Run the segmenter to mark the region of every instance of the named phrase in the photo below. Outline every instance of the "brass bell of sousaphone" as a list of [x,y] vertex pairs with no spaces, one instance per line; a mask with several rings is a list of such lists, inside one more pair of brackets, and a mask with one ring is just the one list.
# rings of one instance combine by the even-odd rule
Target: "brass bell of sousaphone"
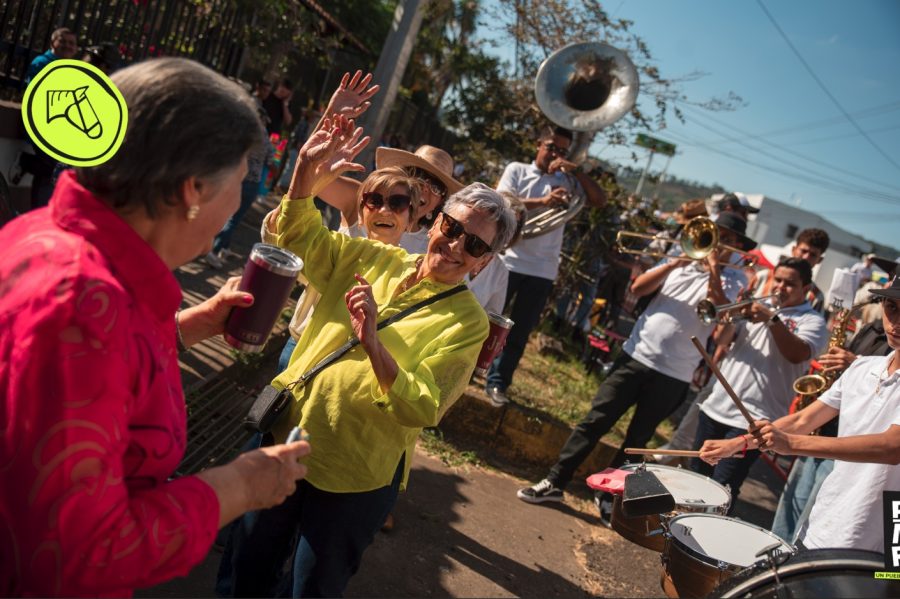
[[[569,154],[569,160],[579,163],[586,157],[588,148],[596,132],[614,123],[631,110],[636,101],[639,88],[639,78],[636,68],[625,53],[605,43],[593,42],[582,42],[568,45],[554,52],[540,66],[535,81],[535,95],[538,106],[546,118],[557,125],[576,132]],[[527,238],[543,234],[562,226],[577,214],[584,205],[584,194],[574,194],[567,208],[541,208],[530,211],[522,235]]]

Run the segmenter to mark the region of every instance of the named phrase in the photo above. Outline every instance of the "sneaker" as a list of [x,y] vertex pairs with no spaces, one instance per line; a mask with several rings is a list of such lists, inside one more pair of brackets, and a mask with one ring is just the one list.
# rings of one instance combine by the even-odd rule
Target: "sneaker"
[[509,397],[505,394],[506,393],[497,386],[486,387],[486,393],[492,405],[496,407],[501,407],[510,402]]
[[533,486],[521,489],[517,491],[517,497],[522,500],[529,503],[558,502],[563,501],[563,490],[555,487],[549,479],[544,479]]
[[233,260],[231,259],[237,260],[242,258],[242,255],[227,248],[223,248],[218,252],[218,257],[223,260]]
[[205,255],[203,259],[210,266],[216,269],[221,269],[224,265],[221,259],[217,256],[215,252],[211,251]]

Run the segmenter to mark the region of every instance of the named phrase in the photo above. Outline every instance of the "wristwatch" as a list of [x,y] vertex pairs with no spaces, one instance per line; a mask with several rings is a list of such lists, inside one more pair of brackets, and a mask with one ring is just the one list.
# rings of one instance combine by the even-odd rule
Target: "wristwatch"
[[782,321],[781,320],[778,314],[776,313],[767,321],[767,325],[770,329],[775,323],[779,323]]

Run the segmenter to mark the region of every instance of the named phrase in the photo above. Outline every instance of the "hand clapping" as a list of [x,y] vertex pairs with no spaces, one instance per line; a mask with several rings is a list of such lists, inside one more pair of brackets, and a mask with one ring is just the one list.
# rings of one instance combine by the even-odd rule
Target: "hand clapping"
[[331,119],[323,119],[322,127],[311,136],[300,149],[288,196],[295,199],[314,196],[343,173],[352,171],[364,172],[366,167],[353,161],[359,153],[371,141],[368,136],[361,138],[363,128],[355,128],[354,121],[339,115]]

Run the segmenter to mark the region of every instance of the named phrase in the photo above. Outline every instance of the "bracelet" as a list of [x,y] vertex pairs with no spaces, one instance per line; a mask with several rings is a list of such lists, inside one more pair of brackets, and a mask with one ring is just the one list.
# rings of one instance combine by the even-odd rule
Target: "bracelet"
[[742,457],[746,458],[746,455],[749,444],[747,437],[747,435],[742,435],[742,440],[743,438],[744,443],[742,451]]
[[185,345],[183,337],[180,329],[179,322],[179,315],[181,310],[177,310],[175,314],[175,322],[176,342],[176,346],[179,353],[187,352],[189,348]]

